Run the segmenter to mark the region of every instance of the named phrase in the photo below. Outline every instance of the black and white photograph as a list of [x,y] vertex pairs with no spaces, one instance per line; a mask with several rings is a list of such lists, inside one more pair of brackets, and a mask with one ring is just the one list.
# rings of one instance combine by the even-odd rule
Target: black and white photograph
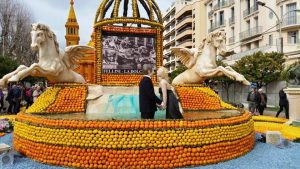
[[116,35],[107,35],[103,35],[102,46],[103,44],[102,50],[103,48],[102,59],[102,67],[103,73],[125,74],[129,73],[140,74],[142,70],[143,65],[149,64],[156,69],[156,46],[155,37],[143,36],[124,36]]

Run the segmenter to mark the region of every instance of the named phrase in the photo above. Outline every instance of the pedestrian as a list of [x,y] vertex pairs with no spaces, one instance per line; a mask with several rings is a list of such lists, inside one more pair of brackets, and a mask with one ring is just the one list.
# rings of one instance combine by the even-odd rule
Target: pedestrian
[[9,104],[7,111],[7,114],[12,114],[14,106],[13,99],[13,89],[15,86],[16,85],[12,85],[12,86],[7,88],[8,93],[6,99],[6,100]]
[[29,87],[24,90],[26,90],[25,95],[25,101],[27,102],[26,107],[27,110],[29,107],[30,106],[33,104],[33,91],[31,87]]
[[13,106],[12,113],[14,114],[18,114],[16,113],[20,112],[20,106],[22,105],[20,105],[22,97],[22,89],[19,83],[18,85],[14,85],[12,89],[12,98]]
[[41,94],[42,94],[41,87],[37,85],[36,84],[35,89],[32,95],[33,97],[33,101],[34,103]]
[[262,91],[264,90],[260,89],[258,90],[260,97],[260,104],[258,106],[258,110],[261,116],[262,115],[263,115],[264,110],[267,106],[267,95]]
[[144,76],[140,82],[139,85],[139,105],[142,119],[154,119],[155,113],[157,110],[157,108],[158,104],[161,108],[161,105],[164,105],[160,99],[155,95],[154,88],[151,78],[155,73],[155,70],[149,65],[144,65],[143,68],[143,72]]
[[278,115],[283,111],[283,107],[285,110],[285,114],[287,119],[289,119],[289,104],[286,93],[284,91],[282,88],[279,92],[279,102],[280,110],[277,112],[276,117],[280,116]]
[[3,107],[4,109],[4,95],[3,90],[0,86],[0,115],[2,112]]
[[260,96],[258,92],[257,93],[257,89],[256,85],[251,85],[252,90],[253,91],[249,92],[247,99],[247,100],[249,104],[249,110],[252,114],[257,115],[258,109],[257,111],[258,106],[260,103]]

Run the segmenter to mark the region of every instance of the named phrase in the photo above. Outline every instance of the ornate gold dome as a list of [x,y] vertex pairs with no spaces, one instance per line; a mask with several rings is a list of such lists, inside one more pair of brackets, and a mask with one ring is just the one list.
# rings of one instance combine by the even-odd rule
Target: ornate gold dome
[[155,0],[103,0],[98,9],[96,15],[94,23],[96,27],[100,25],[104,25],[108,23],[113,20],[117,23],[121,23],[126,26],[128,23],[132,25],[136,24],[138,28],[144,26],[159,27],[163,28],[163,21],[162,17],[161,12]]

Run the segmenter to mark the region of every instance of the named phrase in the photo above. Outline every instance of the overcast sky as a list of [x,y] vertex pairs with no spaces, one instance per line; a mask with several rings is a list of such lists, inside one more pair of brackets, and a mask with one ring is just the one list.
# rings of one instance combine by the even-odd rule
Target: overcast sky
[[[39,23],[43,23],[49,26],[56,34],[59,40],[61,46],[64,47],[65,45],[65,25],[68,16],[70,4],[70,0],[19,0],[28,5],[29,10],[31,10],[34,15],[35,21]],[[75,5],[74,5],[77,21],[80,27],[79,31],[81,40],[80,39],[80,44],[86,44],[89,42],[91,33],[92,33],[93,27],[94,18],[97,10],[102,0],[75,0]],[[162,12],[165,12],[174,0],[156,0]]]

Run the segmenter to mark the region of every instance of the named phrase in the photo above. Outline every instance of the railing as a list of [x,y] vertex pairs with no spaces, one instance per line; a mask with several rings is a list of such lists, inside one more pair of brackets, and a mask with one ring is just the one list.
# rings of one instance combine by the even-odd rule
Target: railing
[[257,10],[258,12],[258,5],[256,5],[252,6],[252,7],[245,10],[244,10],[243,14],[244,18],[256,12]]
[[179,31],[177,31],[177,36],[183,32],[187,30],[192,30],[192,27],[187,27],[183,29],[182,29]]
[[240,38],[240,40],[242,40],[258,35],[262,33],[262,31],[263,27],[261,26],[256,26],[258,27],[254,27],[245,31],[244,31],[239,34]]
[[209,28],[209,32],[211,32],[215,30],[225,26],[226,21],[225,20],[222,22],[218,21],[213,23],[210,29]]
[[229,44],[231,44],[235,42],[235,36],[231,37],[229,39]]
[[192,15],[188,15],[182,18],[179,19],[181,20],[177,20],[177,25],[181,23],[183,21],[188,18],[192,18]]
[[235,16],[233,16],[229,18],[229,25],[236,23],[235,22]]
[[233,60],[237,60],[249,55],[251,55],[255,53],[260,51],[263,52],[268,51],[266,50],[271,49],[271,46],[263,46],[265,47],[261,47],[254,49],[253,49],[243,52],[238,53],[231,56],[230,57],[229,59]]
[[292,42],[288,41],[288,44],[291,45],[300,45],[300,39],[297,39],[296,42]]
[[219,3],[213,6],[213,10],[217,10],[222,8],[225,7],[233,5],[235,3],[234,0],[225,0],[221,1],[221,3]]
[[175,45],[179,46],[187,42],[192,42],[192,38],[191,39],[187,39],[179,42]]
[[300,15],[297,16],[296,14],[292,15],[292,14],[287,17],[288,18],[283,19],[282,26],[283,27],[294,25],[300,25]]

